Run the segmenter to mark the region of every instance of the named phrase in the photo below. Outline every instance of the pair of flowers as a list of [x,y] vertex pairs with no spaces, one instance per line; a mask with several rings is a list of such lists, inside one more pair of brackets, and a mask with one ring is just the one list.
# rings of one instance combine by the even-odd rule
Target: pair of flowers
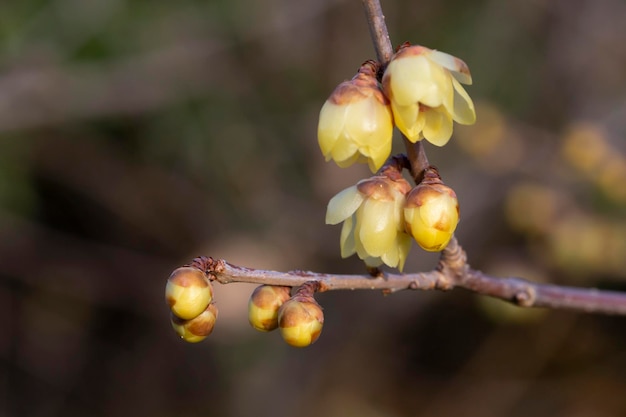
[[388,65],[382,78],[382,86],[377,79],[379,64],[370,60],[363,64],[354,78],[338,85],[321,109],[318,127],[318,142],[327,161],[332,159],[341,167],[347,167],[356,162],[367,162],[372,172],[376,172],[390,155],[394,122],[400,131],[413,143],[424,139],[438,146],[446,145],[452,135],[453,121],[462,124],[473,124],[476,118],[473,102],[461,84],[472,84],[472,79],[468,67],[463,61],[448,54],[421,46],[411,46],[407,43],[401,46]]
[[336,224],[343,222],[340,240],[341,254],[344,258],[356,253],[368,266],[375,267],[384,264],[402,270],[412,243],[412,237],[426,251],[439,251],[446,247],[452,236],[459,220],[459,210],[458,201],[454,192],[451,188],[443,184],[436,169],[432,167],[425,171],[424,180],[413,189],[397,169],[387,166],[381,174],[361,181],[337,194],[329,201],[326,218],[326,224]]

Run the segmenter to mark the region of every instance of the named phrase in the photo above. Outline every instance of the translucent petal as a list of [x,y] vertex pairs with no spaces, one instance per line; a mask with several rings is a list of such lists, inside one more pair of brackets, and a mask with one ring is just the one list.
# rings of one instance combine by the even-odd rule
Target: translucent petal
[[346,258],[354,254],[356,250],[355,243],[355,238],[353,224],[353,216],[349,216],[351,217],[346,218],[343,224],[340,237],[340,242],[341,254],[342,258]]
[[331,199],[328,204],[326,216],[326,224],[338,224],[354,214],[354,213],[363,201],[363,196],[358,191],[356,185],[343,190]]
[[433,84],[431,71],[433,67],[428,59],[420,55],[418,56],[405,56],[391,61],[385,73],[384,77],[388,77],[387,82],[383,81],[389,91],[387,92],[390,99],[402,106],[405,106],[416,103],[421,100],[424,95],[428,94],[428,90],[437,87]]
[[392,245],[387,252],[386,252],[381,256],[381,260],[387,265],[391,267],[395,267],[398,265],[399,261],[399,256],[398,249],[397,245]]
[[412,243],[412,239],[408,234],[404,233],[400,233],[398,236],[398,244],[397,242],[399,259],[398,266],[398,270],[402,271],[406,260],[410,251]]
[[[346,168],[351,166],[356,163],[361,162],[360,159],[363,157],[357,152],[353,153],[349,158],[341,160],[335,159],[336,164],[340,167],[342,168]],[[328,162],[331,158],[330,157],[326,159]],[[365,162],[367,161],[362,161]]]
[[351,105],[346,115],[346,130],[355,141],[361,146],[370,144],[374,141],[378,140],[382,137],[386,138],[391,136],[393,128],[393,123],[390,109],[385,105],[381,103],[373,96],[356,102]]
[[452,78],[450,73],[434,62],[429,60],[429,64],[431,76],[430,80],[431,84],[428,89],[426,89],[418,101],[430,107],[437,107],[443,104],[447,101],[452,102],[453,93]]
[[[330,153],[326,158],[328,160],[331,158],[337,162],[338,164],[343,161],[348,161],[355,156],[358,152],[358,145],[351,137],[347,136],[345,131],[340,134],[340,135],[336,141]],[[350,162],[346,167],[351,165]]]
[[368,254],[375,257],[382,256],[395,243],[396,233],[397,233],[393,213],[394,206],[393,202],[385,201],[379,201],[372,199],[366,199],[357,212],[357,226],[354,232],[358,234],[356,238],[361,241],[363,247]]
[[423,131],[424,138],[428,140],[431,143],[437,146],[444,146],[449,140],[452,134],[453,126],[452,118],[444,108],[441,107],[436,109],[427,109],[424,113],[426,121]]
[[420,134],[423,128],[425,121],[424,117],[419,117],[419,107],[416,103],[408,106],[398,106],[392,101],[391,105],[396,125],[401,132],[412,142],[414,143],[420,140]]
[[380,266],[383,262],[380,257],[371,257],[367,256],[369,257],[362,258],[367,266],[370,267],[376,267]]
[[359,152],[365,156],[372,172],[376,172],[390,155],[393,130],[393,123],[392,114],[390,108],[372,97],[366,100],[362,100],[349,111],[346,122],[346,129],[355,143],[357,144]]
[[449,54],[439,51],[434,50],[429,54],[429,58],[450,71],[452,74],[459,82],[470,85],[473,83],[469,69],[464,61]]
[[327,158],[330,154],[335,145],[335,144],[344,128],[346,112],[348,106],[341,106],[334,104],[326,100],[320,112],[318,126],[318,142],[323,155]]
[[380,169],[385,162],[389,157],[391,153],[392,145],[392,140],[382,142],[377,148],[371,147],[367,149],[369,155],[368,162],[370,170],[374,173]]
[[454,109],[452,113],[454,120],[458,123],[468,125],[475,123],[476,117],[473,101],[463,87],[455,80],[453,80],[454,92]]

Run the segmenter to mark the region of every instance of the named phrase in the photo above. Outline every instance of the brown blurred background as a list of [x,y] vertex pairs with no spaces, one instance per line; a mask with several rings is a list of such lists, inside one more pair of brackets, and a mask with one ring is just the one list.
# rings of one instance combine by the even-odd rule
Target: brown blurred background
[[[334,194],[369,174],[364,166],[343,170],[324,162],[316,144],[316,118],[321,105],[336,84],[348,78],[374,53],[359,0],[183,0],[175,2],[160,0],[25,0],[0,2],[0,416],[331,416],[352,417],[449,416],[626,416],[626,319],[539,310],[526,311],[459,290],[448,293],[404,292],[385,297],[374,292],[342,292],[319,294],[327,318],[323,334],[314,346],[301,350],[287,347],[276,333],[259,334],[247,325],[246,304],[252,286],[239,284],[215,287],[220,316],[214,333],[203,344],[185,345],[171,330],[163,295],[165,280],[174,268],[202,254],[250,267],[344,273],[362,272],[358,259],[339,259],[339,228],[324,225],[325,204]],[[462,219],[457,232],[473,266],[494,274],[521,276],[538,281],[626,290],[626,25],[626,3],[620,0],[406,1],[382,1],[393,42],[416,42],[463,58],[472,70],[474,85],[467,88],[477,105],[478,125],[461,129],[443,150],[427,145],[428,155],[460,197]],[[406,271],[431,270],[437,258],[413,247]]]

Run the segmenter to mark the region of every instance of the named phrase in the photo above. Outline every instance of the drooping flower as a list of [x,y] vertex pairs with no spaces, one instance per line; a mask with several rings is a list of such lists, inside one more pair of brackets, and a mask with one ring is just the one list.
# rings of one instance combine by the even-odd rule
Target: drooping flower
[[411,238],[404,231],[404,223],[403,210],[406,193],[412,188],[398,173],[398,177],[393,179],[385,175],[378,175],[361,181],[356,185],[343,190],[331,199],[328,205],[326,217],[326,224],[337,224],[343,221],[343,225],[340,238],[341,256],[345,258],[355,253],[369,266],[374,267],[385,264],[391,267],[397,267],[402,270],[411,245]]
[[431,167],[425,171],[425,179],[407,195],[404,211],[404,215],[407,230],[425,251],[441,251],[447,246],[454,232],[459,221],[459,206],[455,192],[442,182],[435,168]]
[[368,61],[363,64],[354,78],[338,85],[324,104],[320,112],[318,127],[318,142],[322,152],[327,161],[332,159],[341,167],[347,167],[356,162],[368,163],[370,169],[375,172],[381,167],[390,154],[392,141],[393,121],[388,99],[384,95],[376,78],[378,64],[373,61]]
[[461,84],[471,84],[472,80],[468,67],[463,61],[448,54],[421,46],[411,46],[407,43],[401,47],[391,60],[384,73],[382,83],[385,92],[390,101],[395,123],[402,133],[413,143],[424,138],[435,145],[442,146],[446,144],[452,135],[454,121],[463,125],[473,124],[476,118],[473,102]]

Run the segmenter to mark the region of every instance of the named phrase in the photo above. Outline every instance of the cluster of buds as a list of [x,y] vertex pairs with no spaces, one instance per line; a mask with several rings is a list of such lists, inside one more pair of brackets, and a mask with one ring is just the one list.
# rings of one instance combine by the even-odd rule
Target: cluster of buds
[[213,291],[210,281],[204,272],[194,267],[186,266],[174,270],[167,281],[165,292],[166,301],[171,311],[170,318],[172,326],[177,334],[184,340],[191,343],[196,343],[206,338],[212,331],[219,311],[213,302]]
[[283,339],[290,345],[296,347],[307,347],[316,341],[321,333],[324,320],[322,309],[313,297],[318,285],[315,281],[303,285],[299,288],[294,296],[290,296],[290,287],[263,285],[255,289],[250,298],[248,311],[250,324],[259,331],[268,332],[278,328]]
[[320,112],[318,127],[318,144],[327,161],[332,159],[341,167],[346,167],[358,162],[367,162],[372,172],[376,172],[391,153],[393,124],[413,143],[424,139],[437,146],[445,146],[452,134],[454,121],[461,124],[473,124],[476,118],[473,102],[460,83],[471,85],[472,81],[468,66],[461,60],[448,54],[421,46],[414,46],[407,43],[400,46],[386,68],[380,83],[377,77],[381,64],[370,60],[363,64],[354,78],[338,85],[324,104]]
[[342,191],[330,200],[327,210],[326,224],[336,224],[343,222],[340,240],[341,254],[344,258],[356,253],[369,267],[376,267],[382,264],[402,270],[412,242],[411,237],[426,251],[441,251],[447,246],[455,230],[459,220],[459,207],[455,192],[443,183],[435,167],[430,167],[425,171],[423,180],[413,189],[395,168],[389,165],[382,173],[362,181]]

